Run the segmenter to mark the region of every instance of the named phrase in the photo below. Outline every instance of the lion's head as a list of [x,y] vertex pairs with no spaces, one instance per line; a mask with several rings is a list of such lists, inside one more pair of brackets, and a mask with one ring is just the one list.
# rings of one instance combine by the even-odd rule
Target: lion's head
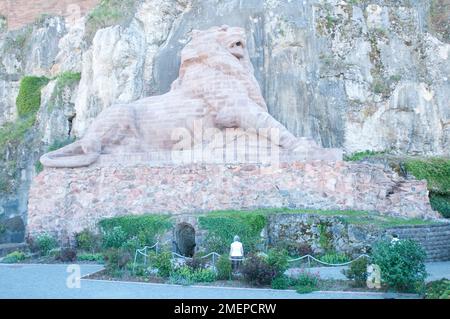
[[173,84],[172,89],[176,88],[183,83],[183,79],[186,73],[191,69],[202,66],[216,69],[228,76],[234,77],[236,81],[242,82],[242,87],[247,88],[248,96],[264,109],[267,109],[258,84],[253,74],[254,70],[248,54],[245,30],[239,27],[230,27],[225,25],[220,27],[213,27],[203,31],[195,30],[192,31],[190,42],[185,46],[181,53],[181,63],[178,80]]

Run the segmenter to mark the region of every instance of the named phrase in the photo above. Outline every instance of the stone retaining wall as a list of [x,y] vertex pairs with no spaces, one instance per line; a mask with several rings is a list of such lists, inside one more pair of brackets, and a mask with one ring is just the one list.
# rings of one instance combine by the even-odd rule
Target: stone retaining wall
[[303,214],[276,214],[270,216],[267,229],[269,245],[288,248],[295,255],[302,255],[309,253],[320,255],[327,250],[339,252],[354,256],[368,252],[372,244],[377,240],[384,238],[390,239],[394,233],[401,239],[411,239],[417,241],[425,250],[427,254],[427,261],[445,261],[450,260],[450,223],[445,224],[395,227],[384,229],[371,225],[358,225],[346,224],[338,217],[331,217]]
[[445,225],[418,226],[412,227],[403,227],[391,228],[387,230],[387,234],[397,234],[400,239],[411,239],[417,241],[423,246],[427,253],[427,261],[445,261],[450,260],[450,223]]
[[28,233],[32,236],[37,233],[50,232],[60,237],[69,237],[85,228],[92,228],[100,219],[123,215],[151,213],[170,213],[175,214],[207,212],[212,210],[266,208],[282,207],[297,208],[365,210],[412,217],[435,217],[439,215],[430,209],[426,181],[406,180],[391,171],[385,171],[382,166],[341,162],[334,163],[318,161],[314,162],[295,162],[283,164],[278,168],[272,168],[255,165],[217,165],[195,164],[183,166],[172,166],[96,167],[73,169],[46,169],[34,179],[30,191],[28,210]]

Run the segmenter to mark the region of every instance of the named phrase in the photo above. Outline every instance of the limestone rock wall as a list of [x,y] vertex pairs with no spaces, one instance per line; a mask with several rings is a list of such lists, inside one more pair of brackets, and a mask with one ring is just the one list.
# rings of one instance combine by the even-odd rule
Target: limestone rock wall
[[[115,102],[123,102],[166,92],[177,75],[180,49],[189,41],[189,33],[193,28],[204,29],[214,25],[227,24],[246,28],[248,35],[248,47],[257,77],[271,114],[297,135],[311,137],[326,147],[342,147],[347,152],[390,149],[400,153],[435,155],[449,155],[450,141],[450,57],[450,41],[446,24],[449,14],[445,0],[307,0],[299,1],[277,0],[135,0],[133,7],[121,11],[125,16],[131,12],[131,19],[110,23],[104,18],[94,29],[86,17],[68,20],[66,8],[57,8],[63,17],[40,17],[33,24],[11,31],[6,28],[11,1],[0,9],[0,127],[18,119],[15,103],[21,78],[26,75],[43,75],[53,78],[66,71],[82,73],[79,86],[71,88],[65,99],[69,103],[53,115],[47,99],[42,103],[38,122],[18,147],[15,143],[7,143],[8,147],[1,149],[0,174],[5,179],[14,180],[15,186],[7,192],[0,190],[0,218],[7,219],[19,215],[26,219],[26,204],[30,182],[36,174],[35,162],[48,145],[59,139],[81,137],[94,117]],[[94,0],[67,1],[63,3],[82,2],[83,13],[94,4]],[[46,2],[40,13],[53,13]],[[33,14],[40,11],[34,0]],[[50,82],[46,92],[55,84]]]

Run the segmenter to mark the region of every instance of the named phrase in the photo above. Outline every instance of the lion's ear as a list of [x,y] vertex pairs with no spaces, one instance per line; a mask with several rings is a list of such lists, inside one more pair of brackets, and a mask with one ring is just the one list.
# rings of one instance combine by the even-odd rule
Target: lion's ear
[[223,25],[220,27],[220,31],[227,31],[229,27],[228,25]]

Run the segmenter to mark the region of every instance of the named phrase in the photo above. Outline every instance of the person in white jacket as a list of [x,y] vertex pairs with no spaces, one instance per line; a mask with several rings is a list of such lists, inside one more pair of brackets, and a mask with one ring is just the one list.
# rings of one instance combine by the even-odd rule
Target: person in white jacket
[[243,246],[240,240],[239,236],[235,235],[237,236],[234,236],[234,240],[230,247],[230,258],[232,262],[232,267],[233,271],[237,271],[239,267],[241,261],[243,260],[244,254]]

